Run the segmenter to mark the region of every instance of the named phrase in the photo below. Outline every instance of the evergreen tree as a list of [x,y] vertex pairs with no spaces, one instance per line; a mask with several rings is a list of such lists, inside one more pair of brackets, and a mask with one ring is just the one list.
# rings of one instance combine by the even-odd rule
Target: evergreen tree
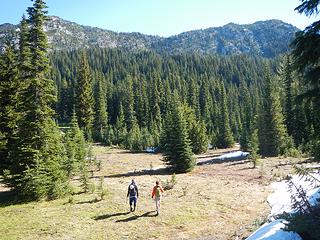
[[184,118],[186,119],[188,134],[188,138],[190,139],[191,143],[192,152],[196,154],[202,153],[206,151],[208,147],[208,138],[206,132],[206,127],[203,121],[199,120],[196,119],[196,117],[195,110],[190,107],[186,105],[183,105],[182,107]]
[[203,121],[198,121],[193,123],[189,131],[189,138],[191,139],[192,151],[193,153],[198,154],[206,152],[208,148],[208,138],[206,132],[206,127]]
[[[293,65],[298,72],[302,75],[301,81],[301,85],[305,85],[307,86],[298,98],[301,103],[301,99],[306,99],[308,104],[307,108],[311,109],[312,113],[311,128],[315,130],[311,137],[313,148],[314,146],[313,152],[320,152],[320,147],[319,145],[320,137],[320,79],[319,75],[320,69],[319,62],[320,56],[319,47],[320,35],[319,37],[320,21],[315,21],[304,30],[297,33],[295,39],[292,44],[293,49],[292,53],[293,61]],[[319,6],[320,2],[317,0],[302,0],[302,2],[296,9],[300,13],[304,13],[306,16],[319,15]]]
[[47,54],[48,45],[46,35],[44,31],[44,22],[47,20],[44,1],[40,0],[35,0],[33,7],[28,8],[30,30],[27,36],[27,42],[24,42],[25,49],[20,49],[24,54],[24,56],[20,55],[20,60],[28,61],[29,53],[29,49],[32,66],[29,61],[24,63],[24,67],[20,66],[21,72],[21,77],[24,82],[24,87],[21,94],[21,105],[19,108],[23,115],[18,122],[19,131],[17,133],[17,150],[14,155],[15,162],[10,167],[10,182],[19,194],[32,199],[47,198],[53,198],[61,196],[66,191],[67,181],[65,172],[62,169],[62,164],[65,160],[65,152],[62,144],[61,133],[57,127],[53,118],[54,112],[51,107],[55,100],[54,82],[46,77],[49,71],[49,60]]
[[284,117],[282,112],[282,108],[280,100],[280,93],[279,86],[276,85],[274,80],[269,74],[266,79],[265,86],[265,90],[259,120],[259,133],[260,153],[265,156],[276,156],[280,154],[284,154],[288,149],[292,147],[292,143],[287,133],[286,127],[284,123]]
[[96,91],[95,109],[94,130],[94,137],[95,141],[99,141],[101,142],[105,141],[105,136],[107,131],[108,119],[107,109],[106,102],[106,94],[104,90],[102,75],[98,76]]
[[84,164],[86,153],[86,148],[85,139],[83,134],[79,127],[77,122],[77,118],[75,112],[74,112],[71,119],[71,123],[70,127],[66,133],[64,137],[65,141],[65,145],[67,156],[66,162],[64,164],[64,168],[65,168],[67,172],[69,177],[80,172],[80,169]]
[[115,143],[117,144],[121,144],[124,140],[127,133],[127,130],[125,122],[124,113],[123,108],[121,103],[120,102],[119,112],[119,116],[118,116],[114,127]]
[[[304,75],[303,81],[310,86],[309,87],[306,92],[301,96],[311,98],[318,98],[320,93],[320,82],[319,73],[320,69],[319,62],[320,54],[318,50],[320,37],[318,33],[320,29],[320,21],[316,21],[309,26],[303,31],[298,32],[295,39],[292,44],[293,50],[292,54],[293,58],[294,65],[300,73]],[[300,13],[304,13],[308,16],[317,15],[319,11],[318,10],[318,6],[320,2],[317,0],[302,0],[302,4],[295,9]]]
[[164,129],[163,143],[164,155],[165,156],[164,161],[173,167],[175,171],[180,172],[189,172],[194,168],[195,164],[195,160],[192,155],[192,151],[191,146],[190,139],[188,138],[187,125],[186,121],[183,115],[183,112],[177,101],[173,105],[171,111],[167,115],[165,122]]
[[257,115],[253,120],[251,132],[248,143],[247,151],[251,152],[250,153],[250,159],[252,160],[254,167],[253,165],[254,169],[256,167],[259,156],[259,139],[257,123]]
[[158,89],[160,87],[158,87],[160,83],[160,78],[157,74],[153,79],[151,87],[150,105],[150,109],[151,117],[150,115],[151,122],[150,120],[151,124],[150,125],[152,129],[154,134],[157,135],[161,130],[162,126],[162,122],[160,104],[160,93]]
[[280,75],[282,79],[284,84],[285,100],[284,111],[285,123],[287,127],[288,133],[288,134],[292,136],[294,132],[295,122],[294,108],[293,99],[293,92],[292,94],[293,88],[293,75],[291,67],[290,58],[289,56],[285,56],[284,63],[282,64],[284,64],[280,70]]
[[18,78],[18,65],[16,53],[11,45],[7,45],[4,53],[0,57],[0,127],[2,147],[0,149],[0,173],[1,169],[5,169],[13,161],[12,156],[16,143],[17,122],[21,114],[18,111],[18,99],[20,88],[21,88],[19,79]]
[[227,103],[226,94],[225,88],[223,84],[221,84],[220,94],[221,100],[220,98],[221,104],[221,112],[219,126],[219,133],[217,145],[220,148],[225,148],[233,146],[234,142],[230,125],[229,119],[229,115],[227,107]]
[[193,78],[190,79],[189,93],[189,97],[188,101],[190,106],[195,110],[195,113],[198,119],[200,117],[200,113],[199,98],[199,91],[197,83],[196,85],[196,80]]
[[26,88],[29,82],[29,80],[28,80],[31,76],[32,68],[30,43],[29,38],[30,33],[29,32],[29,28],[28,23],[24,15],[23,16],[20,24],[19,41],[19,52],[18,59],[19,65],[18,63],[20,81],[22,85],[22,88]]
[[92,85],[93,85],[86,53],[87,52],[83,51],[81,57],[81,61],[78,72],[77,77],[77,90],[76,95],[76,111],[78,119],[79,126],[84,132],[87,139],[91,140],[92,134],[92,130],[94,118],[94,109],[93,111],[94,103]]
[[61,85],[58,92],[58,97],[57,112],[59,115],[59,121],[60,119],[63,123],[70,122],[72,114],[72,110],[74,105],[74,98],[73,89],[69,82],[64,78],[61,81]]
[[137,120],[141,128],[147,127],[147,123],[149,122],[148,113],[150,112],[149,108],[149,104],[148,102],[146,81],[144,78],[140,78],[138,82],[136,79],[134,86],[134,112],[135,110]]
[[134,108],[134,104],[133,85],[133,81],[131,77],[132,76],[127,76],[124,83],[123,88],[123,96],[125,96],[123,100],[124,113],[124,117],[128,132],[129,131],[133,128],[135,116]]
[[210,105],[213,105],[211,104],[210,103],[209,92],[207,84],[204,81],[201,86],[199,97],[199,98],[201,109],[200,108],[202,119],[204,119],[207,123],[210,122],[211,118],[210,113]]
[[253,109],[252,111],[252,109],[251,100],[249,90],[246,84],[245,83],[241,83],[240,89],[240,93],[241,95],[243,108],[242,109],[243,116],[242,125],[242,130],[240,140],[240,145],[242,150],[247,152],[249,148],[249,144],[252,133]]

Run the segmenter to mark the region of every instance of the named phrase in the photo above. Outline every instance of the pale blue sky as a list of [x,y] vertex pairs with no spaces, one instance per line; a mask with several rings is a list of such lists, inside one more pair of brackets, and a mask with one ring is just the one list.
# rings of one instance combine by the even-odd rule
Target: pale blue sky
[[[260,20],[275,19],[279,19],[289,23],[302,29],[314,21],[314,18],[309,18],[294,11],[294,8],[299,5],[300,0],[47,0],[48,9],[49,15],[55,15],[80,24],[102,28],[119,32],[140,32],[146,34],[165,36],[175,35],[185,31],[221,26],[231,22],[241,24],[253,23]],[[32,5],[32,1],[28,0],[0,0],[0,24],[7,22],[17,24],[20,20],[22,15],[27,7]]]

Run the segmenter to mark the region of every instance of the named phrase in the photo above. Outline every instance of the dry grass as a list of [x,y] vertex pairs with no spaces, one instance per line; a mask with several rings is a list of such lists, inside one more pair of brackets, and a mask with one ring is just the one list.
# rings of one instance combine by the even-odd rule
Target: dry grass
[[[0,239],[216,239],[240,239],[246,237],[270,211],[265,199],[270,192],[268,185],[272,181],[283,177],[291,171],[291,166],[284,163],[298,160],[290,159],[266,159],[262,161],[263,167],[252,169],[249,161],[220,162],[216,161],[209,164],[200,164],[193,172],[186,174],[180,174],[176,176],[177,182],[173,189],[165,192],[162,203],[160,215],[155,217],[155,207],[151,197],[151,190],[156,180],[160,180],[163,184],[171,178],[171,174],[165,170],[160,154],[134,154],[120,150],[101,147],[94,147],[94,153],[102,163],[101,171],[94,173],[93,180],[98,184],[99,176],[104,176],[106,187],[109,193],[103,201],[94,201],[98,197],[97,193],[91,194],[77,194],[72,197],[72,203],[68,203],[69,198],[46,202],[35,202],[24,204],[19,204],[0,207]],[[133,177],[137,181],[140,194],[137,211],[133,213],[128,212],[129,208],[126,196],[127,187]],[[199,161],[206,162],[222,152],[212,151],[204,155],[197,156]],[[77,181],[73,181],[76,186]]]

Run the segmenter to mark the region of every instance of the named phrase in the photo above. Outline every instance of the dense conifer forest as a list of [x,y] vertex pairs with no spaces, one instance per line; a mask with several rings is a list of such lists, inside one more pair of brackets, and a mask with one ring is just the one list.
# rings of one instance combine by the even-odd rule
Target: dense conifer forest
[[[300,83],[298,74],[292,71],[291,56],[281,56],[276,59],[271,60],[243,55],[231,56],[201,56],[189,54],[185,55],[161,55],[151,52],[130,53],[119,50],[93,48],[84,50],[70,51],[59,51],[51,53],[51,61],[53,66],[51,74],[57,85],[58,100],[56,107],[58,124],[67,124],[70,120],[74,108],[94,111],[82,115],[88,119],[94,141],[98,141],[107,144],[118,144],[133,150],[142,150],[149,146],[158,146],[166,116],[170,111],[170,107],[175,100],[191,110],[188,114],[194,116],[185,118],[194,120],[197,126],[201,125],[210,143],[215,147],[229,147],[235,142],[240,142],[244,150],[248,150],[250,138],[255,129],[259,129],[260,150],[263,155],[274,155],[291,153],[299,147],[304,151],[308,150],[308,143],[311,139],[316,128],[317,120],[313,114],[314,104],[307,101],[295,101],[296,97],[302,93],[307,87]],[[83,70],[87,75],[87,83],[83,83]],[[79,107],[82,101],[88,107]],[[88,96],[79,92],[91,92]],[[89,64],[84,67],[83,62]]]

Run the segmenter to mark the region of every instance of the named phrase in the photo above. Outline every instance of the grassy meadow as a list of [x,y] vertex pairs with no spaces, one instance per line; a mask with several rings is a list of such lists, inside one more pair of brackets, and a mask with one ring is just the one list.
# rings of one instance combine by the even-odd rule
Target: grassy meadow
[[[122,150],[96,146],[93,150],[97,162],[101,163],[100,172],[96,169],[92,172],[91,179],[97,187],[99,181],[99,177],[103,176],[106,193],[105,198],[101,200],[97,189],[92,193],[83,193],[79,187],[80,183],[78,177],[71,180],[76,194],[62,199],[47,201],[24,203],[15,203],[7,190],[3,185],[0,189],[0,239],[6,240],[21,239],[47,239],[178,239],[241,239],[246,237],[264,221],[270,210],[266,201],[267,196],[271,193],[269,182],[281,179],[292,171],[290,163],[298,159],[281,159],[275,158],[263,159],[258,167],[253,169],[250,161],[212,161],[213,157],[223,153],[219,151],[210,151],[197,157],[198,164],[192,173],[175,175],[176,183],[172,189],[165,191],[162,201],[160,215],[156,216],[155,205],[151,197],[151,191],[155,181],[160,180],[163,186],[172,179],[172,173],[165,169],[161,154],[133,153]],[[127,188],[132,178],[136,180],[139,190],[139,196],[137,209],[133,214],[129,210],[128,198],[126,198]]]

